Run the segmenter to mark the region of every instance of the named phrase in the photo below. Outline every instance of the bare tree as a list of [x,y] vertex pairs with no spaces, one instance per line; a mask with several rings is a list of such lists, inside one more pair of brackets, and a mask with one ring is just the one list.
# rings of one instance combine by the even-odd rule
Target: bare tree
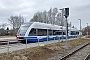
[[50,8],[50,9],[47,13],[46,10],[43,12],[39,12],[35,13],[32,19],[31,20],[31,21],[35,21],[38,22],[36,21],[45,23],[54,24],[61,25],[61,13],[59,13],[57,8],[52,8],[54,9]]
[[88,30],[88,35],[90,35],[90,26],[86,26],[88,27],[84,27],[82,30],[82,34],[84,35],[87,35],[87,28]]
[[52,24],[57,24],[55,19],[56,17],[57,12],[58,14],[58,9],[57,8],[53,8],[53,13],[52,14],[53,18],[52,16],[53,19]]
[[43,12],[38,12],[36,13],[35,13],[33,17],[30,21],[42,22],[43,22],[42,18],[43,20],[42,13]]
[[56,17],[56,23],[57,25],[61,25],[61,13],[58,13]]
[[48,12],[48,21],[47,22],[51,24],[52,24],[52,8],[50,8],[50,10]]
[[5,28],[7,25],[7,23],[2,23],[0,26],[1,29],[5,29]]
[[24,17],[20,15],[18,16],[10,16],[10,18],[8,20],[12,26],[13,28],[13,30],[17,31],[17,29],[19,29],[22,23],[23,25],[24,21]]
[[47,14],[46,9],[42,14],[42,19],[44,23],[47,23],[47,17],[46,12]]
[[29,21],[36,22],[34,21],[38,22],[38,16],[36,15],[34,15],[32,19]]

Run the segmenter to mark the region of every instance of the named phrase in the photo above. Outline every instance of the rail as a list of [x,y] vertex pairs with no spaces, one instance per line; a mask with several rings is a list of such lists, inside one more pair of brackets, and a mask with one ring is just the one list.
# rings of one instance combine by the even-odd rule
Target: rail
[[87,55],[84,59],[85,60],[86,60],[90,59],[90,53],[88,54]]
[[61,60],[65,60],[69,57],[74,54],[78,51],[82,49],[86,46],[90,44],[90,42],[87,43],[81,47],[70,53],[60,59]]

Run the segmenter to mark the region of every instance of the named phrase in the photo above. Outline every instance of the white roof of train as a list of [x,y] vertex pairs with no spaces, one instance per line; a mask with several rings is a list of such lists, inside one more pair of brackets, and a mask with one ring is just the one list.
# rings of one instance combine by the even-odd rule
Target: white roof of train
[[32,27],[34,28],[38,28],[47,29],[58,30],[62,29],[62,26],[55,25],[43,23],[37,22],[33,22]]
[[[31,28],[39,28],[46,29],[59,30],[61,29],[62,31],[62,26],[61,26],[50,24],[38,22],[28,22],[25,24],[31,24]],[[75,30],[79,31],[75,28],[72,28],[68,27],[68,29],[72,31],[77,31]],[[66,27],[63,26],[63,30],[66,30]]]

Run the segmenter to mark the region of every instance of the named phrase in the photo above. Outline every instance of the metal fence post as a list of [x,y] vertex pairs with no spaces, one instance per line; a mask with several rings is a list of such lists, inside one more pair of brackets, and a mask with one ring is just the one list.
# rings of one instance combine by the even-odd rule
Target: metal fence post
[[27,50],[26,52],[27,48],[27,38],[26,40],[26,44],[25,53],[27,53]]
[[48,39],[49,37],[48,32],[48,28],[47,31],[47,45],[48,43]]
[[7,52],[8,52],[7,54],[9,54],[9,42],[10,42],[8,39],[8,43],[7,50],[8,48]]
[[55,36],[54,38],[54,44],[55,42]]
[[27,48],[27,38],[26,40],[26,50]]
[[59,47],[60,45],[60,41],[61,43],[60,38],[61,37],[57,37],[59,38],[58,44],[59,42]]
[[60,37],[58,35],[58,41],[60,44]]
[[38,47],[39,45],[39,37],[38,39]]
[[18,43],[17,44],[19,45],[19,41],[17,41]]

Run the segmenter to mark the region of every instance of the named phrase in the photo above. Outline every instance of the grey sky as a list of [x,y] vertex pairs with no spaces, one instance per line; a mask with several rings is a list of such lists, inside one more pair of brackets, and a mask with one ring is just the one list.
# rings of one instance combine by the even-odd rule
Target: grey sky
[[52,8],[57,7],[59,9],[66,7],[69,7],[70,9],[70,15],[68,19],[69,19],[69,23],[71,21],[74,26],[78,28],[79,28],[79,20],[77,19],[81,19],[82,21],[82,27],[86,27],[87,25],[86,24],[87,22],[89,26],[90,19],[89,21],[90,17],[90,11],[89,13],[90,9],[90,0],[0,0],[0,23],[4,23],[7,22],[8,24],[8,17],[9,19],[11,15],[15,15],[13,16],[17,15],[21,15],[24,16],[24,19],[25,17],[28,22],[32,17],[34,14],[35,13],[39,11],[44,11],[44,10],[48,11],[50,8],[51,6]]

